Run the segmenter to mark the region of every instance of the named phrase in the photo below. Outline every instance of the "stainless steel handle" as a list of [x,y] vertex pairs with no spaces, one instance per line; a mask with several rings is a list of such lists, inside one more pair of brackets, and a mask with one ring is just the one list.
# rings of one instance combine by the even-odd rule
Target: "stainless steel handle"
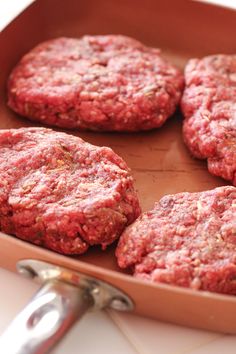
[[51,280],[44,284],[31,301],[15,319],[3,334],[0,339],[0,353],[15,354],[43,354],[48,353],[51,349],[70,328],[77,319],[81,318],[86,311],[93,305],[93,297],[85,290],[57,280]]
[[129,311],[133,309],[134,305],[130,298],[122,291],[111,285],[103,281],[72,270],[41,261],[35,260],[23,260],[17,263],[18,272],[43,284],[41,288],[32,299],[31,301],[13,321],[0,338],[0,354],[45,354],[49,352],[54,345],[56,345],[63,336],[70,328],[89,308],[98,309],[109,307],[121,311]]

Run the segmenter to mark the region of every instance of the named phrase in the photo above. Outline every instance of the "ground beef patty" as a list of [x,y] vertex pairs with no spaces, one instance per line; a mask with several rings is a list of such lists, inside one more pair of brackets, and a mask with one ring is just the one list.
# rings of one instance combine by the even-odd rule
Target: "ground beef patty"
[[85,36],[80,39],[60,38],[48,41],[39,45],[23,57],[11,74],[8,84],[8,104],[16,112],[31,119],[47,124],[63,127],[103,131],[135,131],[151,129],[161,126],[169,116],[173,114],[179,101],[183,86],[183,77],[179,70],[167,62],[161,55],[159,50],[146,47],[136,40],[120,35],[109,35],[105,36]]
[[141,215],[134,223],[125,230],[120,239],[116,253],[119,266],[123,268],[134,267],[135,276],[153,281],[186,287],[236,295],[236,187],[224,186],[213,190],[195,193],[182,193],[165,196],[155,205],[154,209]]
[[86,251],[89,245],[101,244],[103,248],[114,241],[128,224],[134,221],[140,213],[139,203],[133,185],[133,179],[125,162],[108,147],[97,147],[87,143],[77,137],[43,128],[21,128],[23,129],[0,130],[0,231],[15,235],[20,238],[65,254],[79,254]]
[[190,60],[186,67],[185,74],[186,82],[186,86],[182,101],[182,109],[185,119],[183,129],[184,139],[192,154],[196,157],[208,160],[208,167],[210,172],[215,175],[220,176],[236,185],[236,55],[212,55],[204,58],[200,60],[196,59]]

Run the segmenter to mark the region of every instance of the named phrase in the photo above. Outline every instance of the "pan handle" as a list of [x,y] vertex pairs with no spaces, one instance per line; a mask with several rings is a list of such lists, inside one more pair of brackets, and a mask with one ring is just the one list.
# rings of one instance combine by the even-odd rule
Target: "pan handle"
[[134,304],[127,294],[113,286],[99,279],[59,266],[48,263],[39,260],[28,259],[17,262],[17,269],[19,273],[42,284],[42,286],[30,302],[12,322],[0,338],[0,353],[15,354],[46,354],[54,347],[75,322],[82,317],[85,312],[89,309],[97,310],[106,308],[110,308],[122,311],[130,311],[134,308]]
[[86,290],[64,282],[56,280],[50,280],[43,285],[30,302],[14,320],[0,338],[0,353],[15,354],[47,354],[52,348],[63,336],[70,328],[94,303],[92,296]]

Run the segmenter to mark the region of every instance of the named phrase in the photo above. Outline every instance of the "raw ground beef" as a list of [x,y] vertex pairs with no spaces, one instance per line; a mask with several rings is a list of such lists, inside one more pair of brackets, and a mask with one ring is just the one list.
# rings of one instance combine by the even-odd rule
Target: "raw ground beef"
[[203,159],[207,159],[209,171],[215,175],[220,176],[236,185],[236,55],[214,55],[200,59],[191,59],[187,65],[185,72],[186,86],[181,104],[183,113],[185,117],[183,128],[184,139],[193,156]]
[[226,186],[207,191],[195,193],[182,193],[165,196],[155,205],[154,209],[141,215],[135,222],[126,229],[120,238],[116,252],[120,268],[133,267],[135,276],[152,281],[192,288],[236,295],[236,187]]
[[139,203],[133,185],[133,179],[125,162],[109,148],[94,146],[77,137],[43,128],[20,128],[22,129],[0,130],[0,230],[36,244],[66,254],[80,254],[86,251],[89,245],[101,244],[103,249],[117,238],[128,224],[134,221],[140,213]]
[[45,124],[75,129],[85,129],[103,131],[135,131],[152,129],[161,126],[169,116],[173,114],[179,102],[183,87],[184,78],[180,71],[163,58],[159,50],[147,47],[135,40],[121,35],[109,35],[105,36],[85,36],[80,39],[66,38],[59,38],[42,43],[25,55],[10,75],[8,86],[8,104],[14,111],[28,118]]

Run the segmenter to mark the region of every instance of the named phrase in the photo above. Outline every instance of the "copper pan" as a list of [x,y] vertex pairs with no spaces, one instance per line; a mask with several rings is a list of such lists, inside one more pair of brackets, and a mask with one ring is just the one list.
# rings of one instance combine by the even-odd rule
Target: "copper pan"
[[[122,0],[117,1],[103,0],[37,0],[0,33],[0,128],[13,128],[36,125],[16,115],[6,107],[6,81],[10,71],[24,53],[41,41],[62,35],[76,37],[86,34],[120,33],[134,37],[149,45],[162,48],[165,55],[182,69],[188,58],[215,53],[232,53],[236,49],[236,11],[192,1]],[[110,284],[124,292],[134,303],[134,313],[182,325],[227,333],[236,333],[236,297],[226,296],[205,292],[200,292],[169,286],[144,282],[136,279],[118,269],[114,255],[114,245],[104,252],[97,248],[92,249],[85,255],[78,257],[66,257],[32,245],[2,233],[0,237],[0,265],[15,272],[17,262],[24,259],[31,259],[44,261],[97,278]],[[87,132],[72,132],[95,145],[107,145],[124,158],[132,170],[138,191],[143,210],[151,208],[156,200],[165,194],[187,191],[201,191],[223,185],[224,181],[209,174],[204,161],[198,161],[191,158],[183,143],[181,135],[181,116],[177,113],[160,129],[144,133],[130,134],[102,134]]]

